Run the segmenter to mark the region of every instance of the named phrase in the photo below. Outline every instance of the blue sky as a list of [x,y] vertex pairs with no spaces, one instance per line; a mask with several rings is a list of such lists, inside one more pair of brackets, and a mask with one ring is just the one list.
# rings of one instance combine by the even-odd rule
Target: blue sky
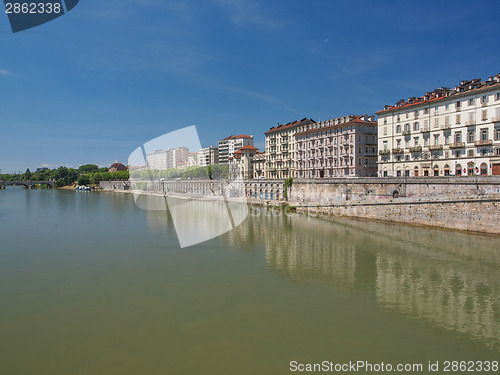
[[168,132],[193,124],[197,126],[202,146],[208,146],[231,134],[254,134],[257,148],[263,149],[265,131],[276,124],[306,117],[319,121],[350,114],[371,114],[400,99],[421,95],[439,86],[453,87],[462,79],[485,78],[500,72],[499,1],[408,2],[305,0],[262,1],[254,0],[106,0],[82,0],[71,12],[49,23],[27,31],[12,34],[6,15],[0,16],[0,83],[2,90],[0,105],[0,168],[5,173],[43,166],[78,166],[85,163],[108,165],[116,160],[126,162],[129,154],[142,143]]

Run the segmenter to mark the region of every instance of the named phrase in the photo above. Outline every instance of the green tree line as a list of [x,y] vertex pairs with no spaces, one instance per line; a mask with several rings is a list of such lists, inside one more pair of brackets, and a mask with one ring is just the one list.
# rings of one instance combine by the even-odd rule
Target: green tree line
[[210,178],[216,179],[228,177],[229,167],[228,165],[213,165],[206,167],[192,167],[183,170],[174,168],[163,170],[138,170],[129,172],[132,179],[143,179],[147,180],[152,179],[154,180],[159,179],[170,179],[181,178],[185,179]]
[[74,168],[61,167],[53,169],[47,169],[31,172],[28,168],[25,173],[0,174],[0,181],[46,181],[51,180],[55,181],[56,187],[71,186],[77,182],[80,185],[86,185],[91,184],[98,185],[100,181],[113,180],[126,180],[130,177],[128,171],[108,172],[108,168],[100,168],[96,165],[92,164],[85,164],[76,169]]

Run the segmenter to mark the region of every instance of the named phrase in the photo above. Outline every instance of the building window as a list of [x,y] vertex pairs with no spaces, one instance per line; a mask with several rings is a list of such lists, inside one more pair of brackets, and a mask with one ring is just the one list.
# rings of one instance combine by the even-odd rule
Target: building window
[[475,131],[473,130],[469,130],[467,133],[467,142],[472,143],[475,141]]
[[456,124],[460,124],[461,122],[461,116],[462,115],[458,114],[456,116]]
[[485,141],[488,140],[488,129],[481,129],[481,140]]
[[448,145],[450,142],[449,143],[450,137],[447,133],[447,135],[445,135],[445,145]]
[[483,95],[481,99],[481,103],[483,103],[483,104],[488,102],[488,97],[487,95]]
[[439,145],[439,135],[434,135],[434,145]]
[[410,125],[411,124],[407,123],[404,125],[405,131],[410,131]]
[[389,149],[387,148],[388,146],[388,142],[387,141],[383,141],[383,149],[385,150]]
[[436,106],[435,109],[435,115],[437,116],[439,113],[439,107]]
[[474,99],[472,98],[473,99],[469,99],[469,106],[473,106],[474,104]]
[[461,152],[462,151],[458,150],[456,151],[455,152],[455,157],[459,158],[461,154]]
[[385,126],[383,130],[383,134],[386,135],[387,135],[387,126]]
[[430,138],[426,137],[424,139],[424,146],[427,146],[425,147],[429,146],[429,139]]
[[472,150],[468,150],[468,157],[473,157],[474,155],[474,150],[470,149]]
[[418,131],[419,129],[419,122],[415,122],[414,125],[414,131]]
[[495,154],[496,156],[500,156],[500,147],[496,147],[498,148],[495,148]]
[[500,128],[495,128],[494,132],[495,136],[495,140],[500,140]]
[[455,143],[461,143],[461,139],[462,139],[461,137],[462,133],[460,132],[456,132],[455,135]]
[[406,118],[409,118],[409,113],[407,110],[406,114]]
[[439,126],[439,118],[435,118],[434,121],[434,128],[438,128]]
[[428,108],[424,108],[423,112],[424,114],[428,114]]
[[419,142],[419,137],[414,137],[414,145],[415,147],[418,146]]
[[398,113],[397,118],[397,122],[401,121],[400,120],[400,116]]
[[461,106],[461,102],[459,101],[455,103],[455,106],[458,110]]
[[410,142],[411,141],[407,140],[405,142],[405,147],[408,149],[410,146]]
[[445,151],[445,152],[444,155],[445,153],[445,158],[449,158],[449,151]]
[[449,104],[446,104],[445,106],[445,110],[448,111],[449,109]]
[[387,124],[387,118],[384,118],[384,124]]
[[401,125],[398,124],[396,127],[396,133],[401,133]]
[[401,140],[399,139],[395,142],[397,142],[397,148],[400,148],[401,144]]
[[485,109],[486,110],[482,110],[482,121],[487,121],[487,110]]
[[496,93],[495,96],[495,100],[500,100],[500,92],[498,93]]

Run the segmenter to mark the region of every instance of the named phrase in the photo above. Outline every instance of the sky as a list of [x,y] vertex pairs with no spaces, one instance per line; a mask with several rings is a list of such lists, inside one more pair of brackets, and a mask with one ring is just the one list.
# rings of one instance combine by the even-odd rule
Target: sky
[[77,166],[89,163],[108,166],[115,161],[126,163],[130,153],[145,142],[169,132],[196,124],[202,146],[217,145],[218,141],[232,134],[254,134],[256,148],[264,149],[264,132],[274,125],[307,117],[319,121],[352,114],[372,114],[401,99],[421,95],[438,87],[453,87],[463,80],[488,77],[500,73],[500,1],[420,1],[248,0],[82,0],[71,12],[39,27],[13,34],[6,14],[0,14],[0,168],[4,174],[39,167]]

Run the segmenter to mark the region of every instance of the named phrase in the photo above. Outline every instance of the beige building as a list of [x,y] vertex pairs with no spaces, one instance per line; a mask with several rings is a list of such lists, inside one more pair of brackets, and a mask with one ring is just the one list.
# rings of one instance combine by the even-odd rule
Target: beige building
[[186,162],[186,167],[188,168],[198,166],[198,153],[196,152],[192,153],[190,153],[187,155]]
[[295,142],[295,134],[298,128],[315,123],[313,119],[302,118],[304,119],[284,124],[280,124],[271,128],[265,133],[266,141],[265,151],[266,155],[266,166],[265,170],[266,178],[273,178],[286,179],[292,177],[296,177],[295,156],[296,147]]
[[393,106],[385,106],[384,110],[378,112],[378,146],[379,150],[378,165],[379,176],[434,176],[463,175],[500,175],[500,73],[484,82],[479,79],[464,81],[454,89],[440,88],[426,94],[420,98],[411,97],[407,100],[401,100]]
[[254,146],[246,145],[241,148],[232,155],[234,156],[230,159],[229,166],[229,174],[230,178],[237,178],[241,177],[244,179],[249,179],[253,178],[253,159],[256,154],[257,150]]
[[230,160],[233,156],[233,154],[241,148],[247,145],[253,146],[253,135],[246,135],[232,135],[220,141],[219,142],[219,154],[218,156],[219,160],[219,164],[229,164]]
[[256,179],[260,179],[265,178],[265,167],[266,157],[265,153],[259,152],[261,151],[256,151],[256,153],[252,160],[253,178]]
[[301,178],[363,177],[377,176],[377,124],[374,116],[357,116],[351,115],[326,121],[299,126],[295,135],[296,149],[296,176]]

